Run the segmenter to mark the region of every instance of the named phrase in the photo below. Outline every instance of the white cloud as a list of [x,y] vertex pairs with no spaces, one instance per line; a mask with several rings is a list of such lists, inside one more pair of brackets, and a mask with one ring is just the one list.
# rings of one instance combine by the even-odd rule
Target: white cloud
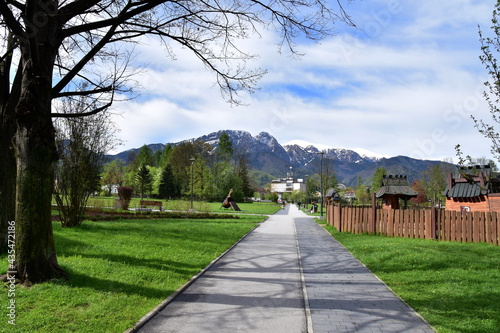
[[493,5],[488,1],[446,1],[437,2],[429,1],[411,2],[391,1],[352,2],[346,8],[359,23],[357,31],[338,25],[339,34],[318,44],[302,43],[298,49],[307,53],[300,61],[276,53],[276,36],[270,31],[263,31],[261,37],[246,40],[240,44],[248,50],[257,50],[261,56],[248,65],[269,69],[269,74],[258,83],[263,89],[251,95],[243,94],[243,100],[248,106],[232,107],[223,100],[218,87],[214,86],[215,75],[204,68],[198,59],[185,50],[174,48],[178,60],[173,60],[155,43],[146,40],[138,49],[150,69],[139,78],[144,88],[142,97],[134,101],[119,104],[115,107],[123,116],[116,118],[123,137],[127,139],[126,148],[138,147],[145,143],[162,142],[174,142],[199,136],[223,129],[247,130],[254,135],[267,130],[283,144],[294,139],[346,148],[360,147],[381,155],[405,155],[429,159],[438,159],[455,156],[454,145],[462,144],[464,152],[476,156],[489,156],[489,142],[476,131],[469,116],[472,112],[484,118],[489,115],[481,94],[486,73],[478,59],[480,50],[476,25],[489,26]]

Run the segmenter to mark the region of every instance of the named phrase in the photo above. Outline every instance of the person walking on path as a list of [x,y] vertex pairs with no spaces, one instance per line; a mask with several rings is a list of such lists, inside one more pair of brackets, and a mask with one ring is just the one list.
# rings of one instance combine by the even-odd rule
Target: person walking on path
[[429,333],[435,332],[419,315],[396,296],[375,276],[310,217],[293,205],[288,205],[286,210],[281,210],[270,217],[229,251],[169,303],[143,318],[130,332],[177,332],[181,333],[218,332],[226,333],[243,332],[272,333],[380,332]]

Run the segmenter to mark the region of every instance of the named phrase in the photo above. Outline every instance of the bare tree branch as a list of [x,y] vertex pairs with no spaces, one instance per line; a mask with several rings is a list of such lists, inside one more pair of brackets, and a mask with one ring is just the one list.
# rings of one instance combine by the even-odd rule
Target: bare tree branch
[[85,111],[76,113],[51,113],[51,116],[57,118],[77,118],[89,116],[94,115],[106,110],[111,106],[113,102],[113,97],[110,102],[105,105],[101,106],[102,107],[94,108],[93,110],[86,112]]
[[21,25],[15,17],[11,10],[9,8],[7,3],[3,1],[0,1],[0,13],[3,17],[5,21],[5,23],[14,34],[20,37],[24,37],[24,30]]

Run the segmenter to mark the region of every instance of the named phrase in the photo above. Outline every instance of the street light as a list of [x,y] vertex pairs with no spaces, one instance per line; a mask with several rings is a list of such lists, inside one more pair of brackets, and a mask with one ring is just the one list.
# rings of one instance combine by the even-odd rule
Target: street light
[[305,176],[305,210],[307,213],[308,207],[308,194],[307,183],[307,179],[309,175],[307,173]]
[[191,163],[191,198],[190,207],[190,211],[193,211],[193,207],[194,193],[194,175],[193,170],[195,158],[193,157],[190,159]]
[[318,152],[318,153],[320,156],[320,195],[321,199],[320,204],[320,218],[322,221],[323,217],[323,191],[322,168],[322,164],[324,152]]

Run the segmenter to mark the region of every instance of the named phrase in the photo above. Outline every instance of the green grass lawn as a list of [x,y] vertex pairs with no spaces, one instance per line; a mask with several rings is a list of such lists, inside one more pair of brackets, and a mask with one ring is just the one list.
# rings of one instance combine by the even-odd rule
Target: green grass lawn
[[211,211],[215,213],[220,212],[242,213],[245,214],[265,214],[270,215],[275,213],[281,209],[281,205],[275,203],[259,202],[254,202],[252,203],[237,203],[238,207],[242,210],[240,211],[242,212],[234,211],[230,208],[229,209],[221,208],[221,203],[209,203]]
[[[61,228],[59,223],[54,223],[54,234],[59,263],[71,277],[68,281],[53,281],[28,287],[16,286],[16,326],[7,325],[7,286],[0,295],[1,332],[123,332],[227,249],[258,223],[264,220],[264,216],[243,216],[236,220],[191,220],[185,219],[141,220],[125,220],[101,222],[84,222],[79,228]],[[2,256],[1,274],[5,274],[6,256]]]
[[[245,203],[236,203],[242,211],[233,211],[231,208],[227,209],[221,207],[222,202],[215,202],[209,203],[205,202],[193,201],[193,210],[201,212],[207,212],[220,213],[225,212],[232,213],[255,214],[266,214],[268,215],[273,214],[280,209],[281,205],[274,203],[261,202]],[[189,211],[190,207],[190,201],[180,200],[171,200],[167,201],[158,199],[146,199],[144,200],[163,201],[163,208],[166,210]],[[87,205],[99,208],[112,208],[115,204],[115,197],[90,197]],[[136,208],[140,206],[140,198],[133,198],[130,204],[130,208]]]
[[484,244],[441,242],[426,240],[398,238],[391,238],[383,236],[363,235],[336,232],[334,228],[327,226],[327,230],[352,253],[441,333],[457,332],[484,333],[500,332],[500,247]]
[[[53,281],[28,287],[16,286],[16,327],[6,324],[7,284],[0,296],[0,315],[4,321],[0,327],[0,332],[123,332],[202,269],[258,223],[266,216],[241,215],[239,219],[195,219],[122,220],[103,222],[84,222],[82,226],[72,229],[62,228],[54,221],[54,232],[59,263],[72,277],[67,281]],[[500,332],[500,247],[483,244],[468,244],[340,233],[335,232],[333,228],[327,227],[330,232],[401,297],[442,333]],[[247,203],[258,214],[268,209],[279,210],[278,205]],[[0,257],[0,274],[5,273],[6,255]]]

